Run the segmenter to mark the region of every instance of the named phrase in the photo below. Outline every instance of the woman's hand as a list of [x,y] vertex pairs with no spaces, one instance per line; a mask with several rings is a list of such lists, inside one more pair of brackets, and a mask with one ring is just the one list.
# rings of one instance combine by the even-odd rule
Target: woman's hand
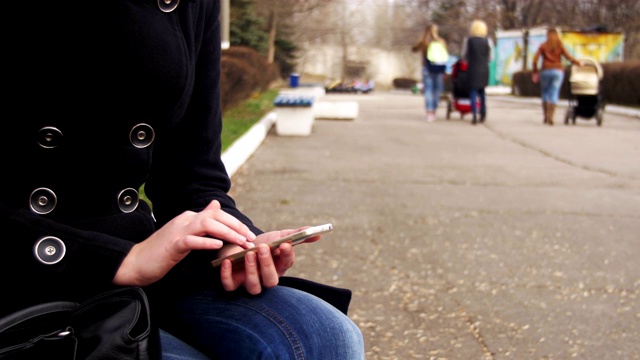
[[537,72],[532,72],[532,79],[533,83],[538,83],[539,79],[539,73]]
[[220,249],[224,242],[237,245],[241,248],[248,248],[253,247],[252,241],[257,238],[247,226],[234,217],[222,210],[218,201],[214,200],[201,212],[186,211],[173,219],[145,240],[133,246],[129,253],[124,259],[113,280],[115,285],[144,286],[156,282],[169,272],[175,265],[183,259],[193,250],[211,250]]
[[[298,229],[291,229],[279,231],[274,231],[262,234],[257,237],[255,241],[257,248],[257,252],[249,252],[244,259],[244,264],[237,266],[233,266],[230,260],[223,261],[220,271],[221,281],[224,288],[228,291],[234,291],[243,285],[250,294],[259,294],[263,287],[267,288],[276,286],[279,281],[279,277],[284,275],[288,269],[292,267],[295,261],[295,253],[292,245],[288,243],[281,244],[278,248],[271,251],[267,243],[274,241],[280,238],[305,229],[306,227]],[[238,247],[221,250],[221,257],[228,255],[241,250]],[[321,236],[319,235],[308,239],[304,242],[314,242],[320,240]]]

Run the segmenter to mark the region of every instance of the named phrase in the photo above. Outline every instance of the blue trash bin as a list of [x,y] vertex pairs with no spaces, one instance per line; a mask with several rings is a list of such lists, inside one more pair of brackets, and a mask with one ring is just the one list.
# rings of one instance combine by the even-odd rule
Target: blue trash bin
[[299,85],[299,74],[297,73],[291,73],[289,79],[291,89],[292,88],[297,88]]

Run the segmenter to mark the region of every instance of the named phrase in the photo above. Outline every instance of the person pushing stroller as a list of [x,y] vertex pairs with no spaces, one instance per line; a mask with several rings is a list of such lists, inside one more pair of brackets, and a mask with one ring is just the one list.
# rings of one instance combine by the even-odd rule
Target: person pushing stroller
[[[547,40],[539,46],[533,58],[532,71],[532,81],[536,83],[540,82],[543,114],[543,123],[552,126],[554,123],[554,114],[559,98],[559,93],[564,77],[564,71],[562,63],[562,58],[564,57],[573,64],[583,66],[582,62],[576,59],[570,55],[564,46],[556,29],[550,27],[547,31]],[[542,58],[542,62],[541,71],[538,63],[540,58]]]
[[[489,64],[493,59],[493,44],[491,40],[488,36],[488,29],[486,23],[481,20],[474,20],[471,24],[469,30],[469,37],[464,40],[462,50],[462,59],[466,60],[468,66],[467,71],[468,75],[467,80],[471,109],[473,116],[471,124],[475,125],[478,121],[482,124],[485,120],[487,110],[485,88],[488,84],[489,78]],[[479,102],[480,109],[476,109]]]

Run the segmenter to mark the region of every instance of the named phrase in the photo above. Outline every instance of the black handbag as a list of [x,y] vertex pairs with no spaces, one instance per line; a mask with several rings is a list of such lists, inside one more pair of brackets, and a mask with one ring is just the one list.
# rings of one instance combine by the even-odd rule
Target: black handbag
[[143,290],[136,287],[125,287],[100,294],[80,304],[73,302],[52,302],[35,305],[10,314],[0,319],[0,359],[6,360],[23,359],[129,359],[150,360],[160,357],[159,336],[151,327],[148,300]]

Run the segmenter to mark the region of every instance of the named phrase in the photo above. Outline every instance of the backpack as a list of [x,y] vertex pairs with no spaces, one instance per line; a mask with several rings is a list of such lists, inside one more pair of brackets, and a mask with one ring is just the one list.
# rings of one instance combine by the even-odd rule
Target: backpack
[[439,41],[431,41],[428,46],[426,50],[426,61],[429,72],[434,73],[441,73],[445,72],[447,63],[449,56],[447,49],[443,42]]

